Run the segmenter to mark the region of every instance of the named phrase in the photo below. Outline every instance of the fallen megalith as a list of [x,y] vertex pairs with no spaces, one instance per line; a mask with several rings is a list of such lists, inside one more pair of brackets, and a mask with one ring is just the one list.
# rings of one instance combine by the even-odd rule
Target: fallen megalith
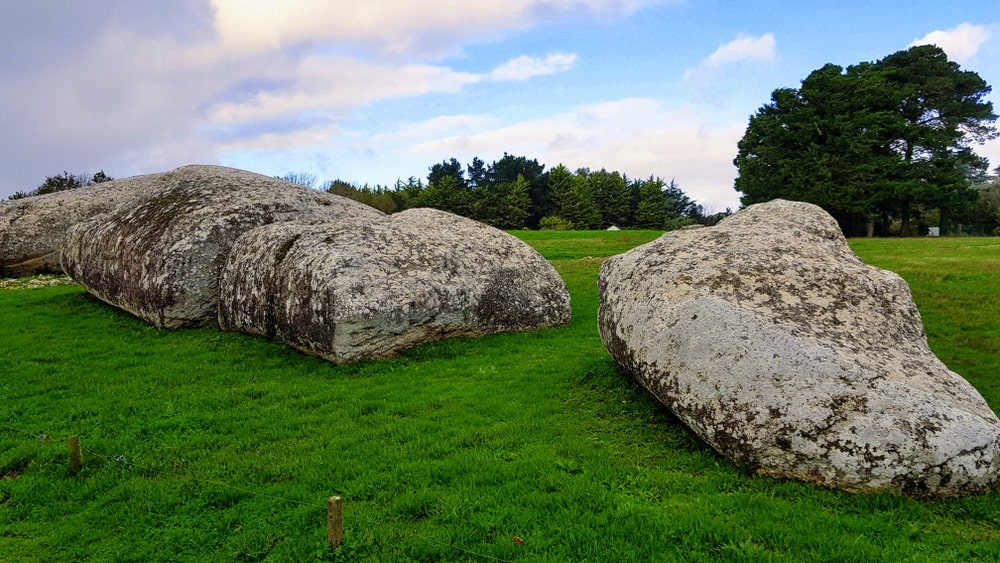
[[68,275],[92,294],[161,328],[171,329],[216,322],[219,276],[235,240],[247,231],[268,224],[287,221],[363,222],[383,217],[382,213],[370,207],[345,198],[295,185],[285,181],[241,170],[217,166],[191,165],[160,174],[134,178],[130,203],[69,227],[62,246],[61,266]]
[[996,485],[1000,466],[1000,421],[981,396],[965,379],[949,370],[929,349],[921,320],[906,283],[896,274],[866,265],[852,253],[834,220],[816,205],[778,200],[748,207],[711,228],[666,233],[661,238],[603,262],[599,278],[599,331],[606,347],[619,364],[724,457],[754,471],[855,492],[894,491],[918,497],[951,497],[987,491]]
[[0,277],[15,277],[51,273],[63,273],[59,261],[59,254],[68,229],[75,224],[110,211],[131,199],[136,194],[136,187],[150,182],[155,175],[120,179],[69,190],[8,201],[0,201]]
[[301,351],[340,363],[391,356],[414,345],[453,336],[472,336],[561,325],[570,322],[569,296],[566,286],[551,264],[524,242],[500,230],[466,218],[433,209],[412,209],[362,224],[333,222],[312,224],[298,222],[275,224],[248,231],[237,240],[221,275],[218,322],[222,328],[278,339]]

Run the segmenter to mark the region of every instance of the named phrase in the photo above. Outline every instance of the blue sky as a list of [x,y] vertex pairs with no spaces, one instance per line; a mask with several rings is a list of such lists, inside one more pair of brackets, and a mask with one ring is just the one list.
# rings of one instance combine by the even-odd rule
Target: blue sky
[[[615,169],[634,177],[674,178],[686,193],[713,211],[738,206],[732,162],[749,117],[779,87],[796,87],[807,74],[829,62],[844,66],[878,59],[916,43],[935,42],[966,69],[978,72],[990,85],[1000,83],[1000,22],[994,2],[865,2],[726,2],[691,0],[365,0],[89,0],[44,0],[6,4],[0,27],[0,117],[6,128],[0,145],[0,196],[32,188],[53,173],[104,171],[116,177],[160,171],[191,163],[216,163],[273,175],[310,171],[322,179],[389,185],[412,176],[425,179],[429,165],[454,157],[467,164],[475,155],[491,163],[506,152],[536,158],[545,165]],[[1000,166],[1000,141],[977,149]]]

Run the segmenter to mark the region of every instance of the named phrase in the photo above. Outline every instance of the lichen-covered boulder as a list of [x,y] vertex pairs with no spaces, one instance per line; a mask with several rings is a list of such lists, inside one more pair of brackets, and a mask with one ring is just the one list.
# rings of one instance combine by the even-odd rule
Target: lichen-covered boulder
[[245,233],[236,243],[221,276],[219,322],[223,328],[278,339],[299,350],[339,363],[391,356],[414,345],[451,336],[471,336],[560,325],[570,321],[570,303],[566,286],[553,267],[527,244],[502,231],[456,215],[431,209],[412,209],[362,225],[337,223],[308,225],[300,223],[274,224]]
[[135,196],[136,188],[151,181],[154,175],[126,178],[70,190],[9,201],[0,201],[0,277],[16,277],[46,273],[63,273],[59,261],[59,252],[68,230],[73,225],[100,214],[108,212]]
[[919,314],[905,282],[895,274],[866,265],[851,252],[834,219],[814,205],[779,200],[746,208],[712,228],[671,232],[652,242],[607,260],[601,267],[599,326],[604,345],[620,364],[717,451],[738,464],[770,475],[791,478],[856,492],[891,490],[922,497],[947,497],[986,491],[996,484],[1000,467],[1000,421],[978,392],[960,376],[950,371],[929,349]]
[[245,232],[263,225],[290,220],[331,222],[364,221],[383,217],[382,212],[345,198],[298,186],[281,180],[245,171],[217,166],[192,165],[157,175],[148,176],[133,188],[139,194],[130,204],[77,224],[69,230],[62,248],[61,263],[65,272],[92,294],[161,328],[172,329],[214,322],[217,316],[218,282],[220,273],[234,241]]

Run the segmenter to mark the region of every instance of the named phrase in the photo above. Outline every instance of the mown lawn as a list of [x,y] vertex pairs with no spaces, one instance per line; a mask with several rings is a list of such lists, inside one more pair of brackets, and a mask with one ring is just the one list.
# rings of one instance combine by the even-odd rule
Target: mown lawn
[[[518,232],[555,264],[573,293],[574,320],[569,327],[427,345],[394,360],[337,367],[266,341],[211,329],[161,333],[69,286],[0,291],[0,562],[119,561],[992,561],[1000,560],[1000,496],[996,493],[953,501],[923,502],[892,495],[857,496],[743,473],[718,456],[620,373],[601,345],[596,328],[596,277],[600,260],[658,236],[658,232]],[[865,261],[900,272],[911,284],[935,352],[977,386],[995,409],[1000,406],[1000,239],[911,239],[851,241]],[[345,543],[336,554],[326,545],[325,500],[332,494],[344,498]],[[73,475],[66,451],[66,437],[77,434],[86,450],[83,470]]]

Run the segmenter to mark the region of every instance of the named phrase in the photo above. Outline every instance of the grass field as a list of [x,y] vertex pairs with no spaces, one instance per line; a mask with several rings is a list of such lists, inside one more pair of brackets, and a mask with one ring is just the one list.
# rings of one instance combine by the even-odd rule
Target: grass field
[[[601,345],[596,328],[596,276],[601,259],[656,237],[658,232],[516,232],[553,262],[570,287],[575,318],[570,326],[531,333],[439,342],[413,350],[398,359],[337,367],[263,340],[209,329],[161,332],[88,296],[75,286],[0,291],[0,562],[110,561],[1000,561],[1000,493],[950,501],[922,502],[890,494],[859,496],[746,474],[723,460],[621,374]],[[1000,239],[852,240],[852,245],[867,262],[896,271],[909,281],[925,320],[932,347],[954,369],[971,380],[995,409],[1000,403]],[[325,500],[333,494],[344,498],[345,544],[334,554],[326,543]],[[65,445],[68,435],[79,435],[85,451],[82,471],[71,473]]]

